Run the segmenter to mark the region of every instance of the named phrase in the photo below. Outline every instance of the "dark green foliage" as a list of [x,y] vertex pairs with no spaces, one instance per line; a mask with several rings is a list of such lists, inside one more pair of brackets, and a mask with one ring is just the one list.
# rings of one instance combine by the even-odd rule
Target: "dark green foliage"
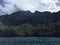
[[[59,23],[47,25],[43,25],[37,24],[38,25],[33,25],[26,23],[27,24],[23,24],[18,26],[7,26],[3,25],[5,26],[1,25],[0,28],[0,36],[54,36],[54,34],[60,33],[60,29],[59,31],[60,28],[59,27],[60,25],[57,24]],[[58,30],[57,31],[57,29],[58,29]],[[56,36],[57,36],[57,35],[56,34]]]
[[55,13],[45,12],[42,13],[41,11],[41,13],[37,11],[34,13],[28,12],[30,11],[24,12],[26,11],[22,11],[14,13],[10,15],[8,15],[0,16],[0,36],[56,36],[60,37],[60,12]]

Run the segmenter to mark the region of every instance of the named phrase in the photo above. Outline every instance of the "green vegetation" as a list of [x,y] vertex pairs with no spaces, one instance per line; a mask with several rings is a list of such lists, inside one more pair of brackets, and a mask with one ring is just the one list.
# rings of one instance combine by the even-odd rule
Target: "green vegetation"
[[1,24],[0,25],[0,36],[51,36],[57,32],[55,31],[58,31],[56,27],[56,26],[60,26],[58,24],[60,23],[55,23],[54,25],[54,23],[46,25],[39,25],[41,24],[34,25],[26,23],[27,24],[24,24],[16,26],[8,26]]
[[30,37],[34,36],[38,37],[36,36],[54,36],[52,37],[56,36],[54,37],[60,37],[60,12],[55,13],[43,12],[44,13],[36,11],[35,13],[32,13],[28,11],[24,12],[26,11],[18,11],[20,12],[16,12],[10,15],[8,15],[0,16],[0,36],[6,36],[4,37],[9,36],[32,36]]

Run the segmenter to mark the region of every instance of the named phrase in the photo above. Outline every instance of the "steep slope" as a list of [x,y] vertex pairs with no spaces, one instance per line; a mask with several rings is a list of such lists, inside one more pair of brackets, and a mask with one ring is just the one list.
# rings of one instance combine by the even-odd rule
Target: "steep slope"
[[14,13],[10,15],[0,16],[0,20],[3,24],[8,25],[20,25],[25,23],[29,23],[34,25],[37,24],[44,24],[55,23],[59,21],[60,19],[60,12],[56,13],[44,12],[40,12],[36,11],[35,13],[32,13],[28,11],[24,12],[26,11],[21,11]]
[[35,13],[32,13],[28,11],[21,11],[17,12],[13,13],[14,14],[0,16],[0,36],[49,36],[56,37],[60,37],[60,12],[55,13],[45,12],[40,12],[36,11]]

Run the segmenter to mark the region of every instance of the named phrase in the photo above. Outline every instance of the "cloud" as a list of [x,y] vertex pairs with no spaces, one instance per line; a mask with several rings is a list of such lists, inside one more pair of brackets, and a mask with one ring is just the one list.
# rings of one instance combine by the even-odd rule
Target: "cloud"
[[0,12],[1,16],[3,14],[11,14],[12,13],[20,10],[25,11],[30,10],[28,11],[35,12],[36,10],[42,12],[47,11],[54,12],[58,12],[60,9],[60,0],[0,0]]

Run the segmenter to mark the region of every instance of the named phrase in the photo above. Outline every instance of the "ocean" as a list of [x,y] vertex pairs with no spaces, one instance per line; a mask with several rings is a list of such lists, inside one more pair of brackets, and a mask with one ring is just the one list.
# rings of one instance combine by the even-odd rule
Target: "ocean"
[[0,37],[0,45],[60,45],[60,38],[54,37]]

